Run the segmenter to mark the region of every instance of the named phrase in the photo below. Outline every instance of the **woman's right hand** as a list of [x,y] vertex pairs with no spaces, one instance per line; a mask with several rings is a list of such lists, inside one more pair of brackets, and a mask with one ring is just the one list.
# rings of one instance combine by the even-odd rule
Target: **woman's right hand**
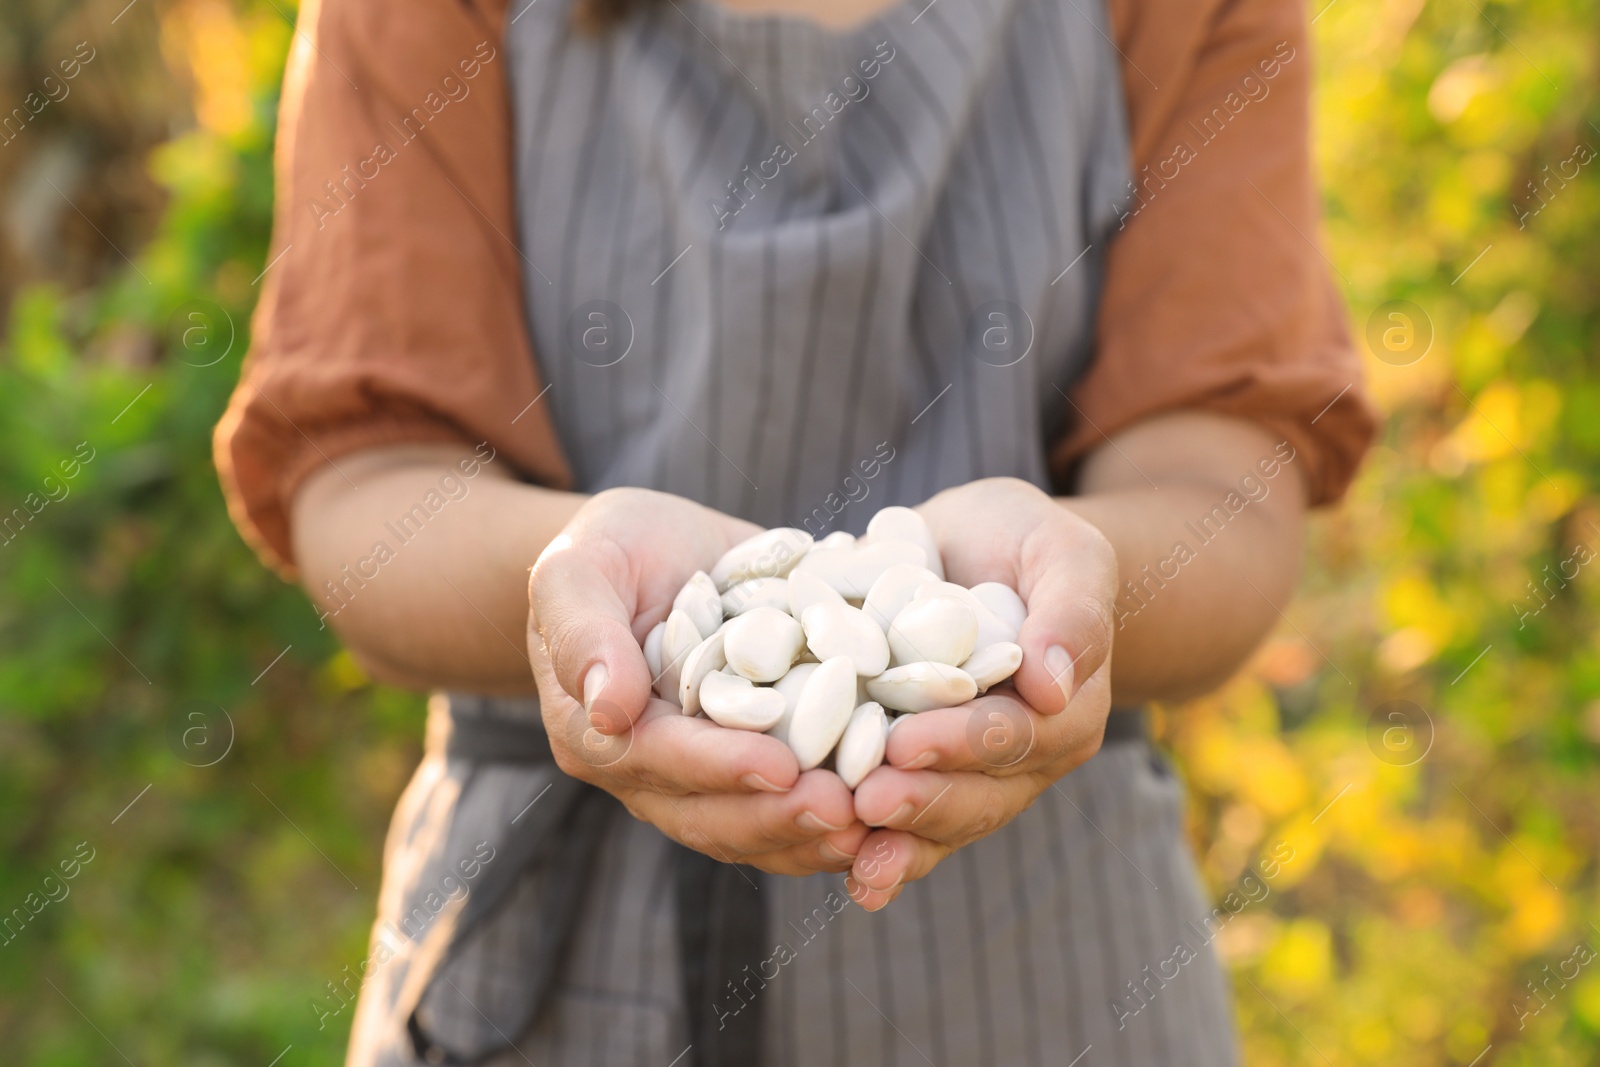
[[696,569],[708,571],[725,551],[761,528],[668,493],[620,488],[592,497],[541,555],[531,572],[528,646],[551,746],[562,771],[616,795],[632,813],[683,844],[724,861],[745,863],[773,873],[796,874],[848,870],[868,828],[855,819],[852,793],[832,771],[818,769],[802,773],[787,745],[763,734],[723,728],[704,718],[684,716],[678,707],[655,696],[641,640],[669,611],[675,595]]

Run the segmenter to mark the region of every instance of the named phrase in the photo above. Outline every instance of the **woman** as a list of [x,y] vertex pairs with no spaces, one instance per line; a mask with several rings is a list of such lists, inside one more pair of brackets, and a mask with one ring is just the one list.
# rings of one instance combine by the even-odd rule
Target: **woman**
[[[378,678],[450,692],[431,708],[428,752],[395,816],[350,1063],[1069,1063],[1220,1064],[1235,1060],[1225,985],[1209,941],[1215,925],[1182,840],[1180,788],[1144,741],[1140,703],[1204,692],[1229,674],[1272,624],[1296,577],[1304,509],[1339,497],[1374,429],[1315,234],[1306,131],[1308,61],[1299,7],[1278,0],[1054,2],[1046,0],[637,0],[430,0],[398,15],[372,0],[306,6],[285,90],[273,259],[247,374],[218,433],[218,460],[239,525],[271,562],[303,582],[357,658]],[[1010,583],[1029,606],[1015,686],[898,727],[883,766],[852,793],[827,769],[804,772],[774,738],[719,729],[652,699],[640,642],[686,577],[762,526],[857,532],[886,504],[917,506],[934,531],[951,581]]]

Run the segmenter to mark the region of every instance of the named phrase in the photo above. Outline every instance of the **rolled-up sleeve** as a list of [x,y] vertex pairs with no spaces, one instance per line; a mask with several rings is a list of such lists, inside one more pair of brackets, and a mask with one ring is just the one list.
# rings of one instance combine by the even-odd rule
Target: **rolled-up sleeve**
[[1144,418],[1179,410],[1205,410],[1252,419],[1288,439],[1302,458],[1313,504],[1333,501],[1345,491],[1377,427],[1330,264],[1318,242],[1319,209],[1309,150],[1310,59],[1302,5],[1286,0],[1155,0],[1113,0],[1112,9],[1129,112],[1135,186],[1109,250],[1094,362],[1070,394],[1069,429],[1051,455],[1058,477],[1067,478],[1075,462],[1110,436]]
[[277,148],[275,221],[263,296],[253,319],[253,343],[238,387],[215,433],[215,455],[231,514],[254,548],[285,575],[294,572],[288,506],[307,475],[355,450],[392,443],[487,441],[527,478],[561,487],[571,478],[550,421],[537,401],[541,388],[521,314],[521,259],[514,241],[507,92],[500,29],[503,5],[492,0],[428,0],[396,10],[379,0],[313,0],[303,5],[283,91]]

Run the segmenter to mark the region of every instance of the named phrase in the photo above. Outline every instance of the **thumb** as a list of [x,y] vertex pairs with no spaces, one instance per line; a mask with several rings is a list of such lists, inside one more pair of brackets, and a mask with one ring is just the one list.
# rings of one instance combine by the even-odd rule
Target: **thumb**
[[1063,537],[1060,544],[1047,549],[1042,557],[1023,569],[1022,593],[1028,611],[1017,641],[1023,649],[1023,663],[1012,681],[1020,694],[1035,711],[1050,715],[1064,710],[1079,688],[1108,661],[1112,648],[1116,567],[1115,554],[1102,538],[1096,552]]
[[569,535],[554,540],[536,562],[530,577],[530,641],[536,634],[544,649],[530,649],[535,654],[542,652],[557,683],[568,696],[584,706],[592,726],[603,735],[626,732],[642,714],[651,695],[651,680],[644,654],[630,627],[637,594],[625,569],[619,569],[616,552],[574,542]]

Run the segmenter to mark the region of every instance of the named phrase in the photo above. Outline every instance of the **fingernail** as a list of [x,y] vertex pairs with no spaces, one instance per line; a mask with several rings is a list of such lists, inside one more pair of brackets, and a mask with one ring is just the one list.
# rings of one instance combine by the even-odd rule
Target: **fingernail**
[[1057,645],[1047,649],[1044,658],[1045,665],[1067,700],[1071,699],[1073,691],[1074,673],[1073,660],[1064,647]]
[[596,662],[586,672],[583,682],[583,703],[585,710],[591,713],[591,723],[595,722],[592,712],[594,702],[603,691],[609,680],[609,671],[603,662]]
[[939,759],[936,751],[929,750],[921,753],[908,762],[902,765],[902,769],[912,770],[930,767]]
[[862,880],[861,884],[866,890],[872,893],[886,898],[869,910],[876,910],[888,904],[904,885],[904,879],[903,875],[889,886],[881,888],[870,886]]
[[854,856],[844,852],[826,841],[819,843],[818,851],[821,857],[828,862],[835,863],[853,862]]
[[846,827],[831,825],[823,821],[814,813],[808,810],[802,812],[796,819],[797,826],[806,831],[819,833],[840,831]]
[[877,825],[884,826],[890,826],[898,822],[910,814],[913,809],[913,805],[909,802],[903,802],[891,815]]
[[758,774],[750,773],[740,777],[740,782],[749,788],[774,793],[785,793],[789,790],[777,786]]
[[869,910],[874,912],[879,911],[885,908],[897,898],[901,891],[902,886],[898,882],[895,887],[891,887],[891,890],[879,891],[883,894],[884,898]]

